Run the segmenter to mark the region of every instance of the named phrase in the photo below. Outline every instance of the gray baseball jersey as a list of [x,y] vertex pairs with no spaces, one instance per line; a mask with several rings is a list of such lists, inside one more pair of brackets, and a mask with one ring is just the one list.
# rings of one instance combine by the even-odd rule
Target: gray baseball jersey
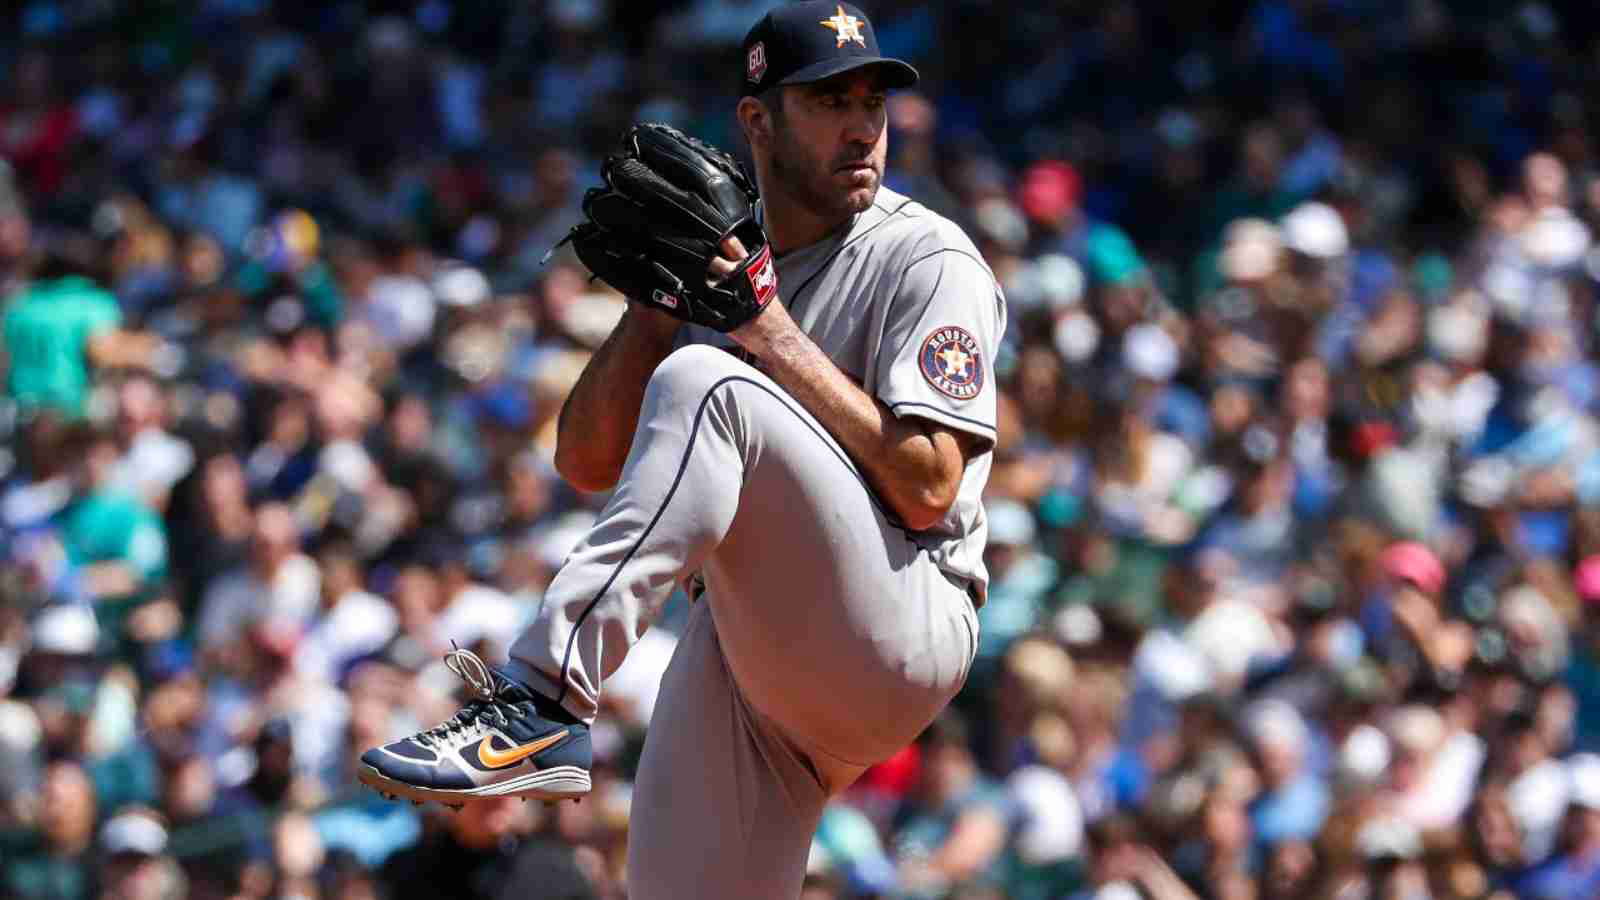
[[[977,647],[976,611],[986,579],[981,559],[985,529],[980,497],[991,465],[988,448],[969,462],[956,503],[942,523],[918,534],[898,526],[858,467],[822,424],[757,367],[704,343],[728,344],[700,333],[665,359],[650,379],[622,477],[590,533],[579,543],[548,587],[541,612],[512,648],[507,671],[592,722],[604,682],[655,619],[674,586],[699,573],[706,585],[662,681],[633,796],[628,859],[630,897],[640,899],[792,897],[798,893],[809,845],[828,797],[916,737],[963,684]],[[838,233],[777,260],[781,296],[798,323],[844,371],[902,416],[919,416],[993,441],[996,407],[991,361],[1004,325],[1003,300],[990,271],[957,227],[896,193],[881,189],[875,204]]]
[[[780,278],[780,296],[799,327],[850,377],[889,406],[897,416],[917,416],[982,438],[987,447],[967,465],[956,501],[943,521],[913,538],[926,547],[943,570],[972,583],[981,600],[988,585],[982,557],[987,531],[981,497],[990,473],[996,429],[997,391],[990,366],[1007,322],[1003,295],[995,276],[970,239],[957,225],[917,202],[881,187],[873,205],[836,233],[815,244],[775,258]],[[685,340],[735,349],[731,338],[700,326],[685,329]]]

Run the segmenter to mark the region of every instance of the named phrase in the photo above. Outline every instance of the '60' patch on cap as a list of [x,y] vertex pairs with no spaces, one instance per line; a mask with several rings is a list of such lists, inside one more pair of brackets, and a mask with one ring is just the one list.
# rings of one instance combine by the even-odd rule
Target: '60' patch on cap
[[928,382],[939,391],[957,400],[970,400],[980,393],[984,379],[984,370],[979,347],[975,338],[964,329],[954,326],[944,326],[935,330],[923,340],[919,353],[920,370]]
[[757,42],[747,50],[747,80],[752,84],[759,84],[767,68],[765,42]]

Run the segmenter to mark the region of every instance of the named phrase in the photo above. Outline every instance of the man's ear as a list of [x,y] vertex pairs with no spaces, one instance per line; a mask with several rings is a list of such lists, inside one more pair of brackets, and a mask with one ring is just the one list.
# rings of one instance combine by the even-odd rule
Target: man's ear
[[770,140],[772,133],[772,122],[771,115],[764,103],[754,97],[747,96],[740,99],[736,108],[736,114],[747,141],[753,146],[759,141]]

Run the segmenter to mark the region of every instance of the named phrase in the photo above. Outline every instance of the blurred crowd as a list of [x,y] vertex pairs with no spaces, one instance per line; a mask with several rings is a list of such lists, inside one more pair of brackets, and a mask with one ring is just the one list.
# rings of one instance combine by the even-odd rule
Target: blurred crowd
[[[1244,0],[870,3],[882,49],[921,68],[922,86],[891,98],[889,184],[964,224],[1007,289],[1011,324],[995,366],[1002,422],[988,498],[990,593],[970,684],[920,740],[869,773],[829,809],[814,842],[804,900],[1580,899],[1600,896],[1600,377],[1595,361],[1600,226],[1600,14],[1579,1]],[[554,809],[499,800],[451,812],[386,803],[357,789],[350,769],[361,750],[444,719],[463,687],[441,661],[454,644],[499,660],[605,497],[573,492],[552,469],[554,422],[564,397],[625,304],[556,245],[615,137],[633,120],[666,120],[733,150],[739,40],[772,0],[343,0],[339,2],[31,0],[0,13],[0,867],[0,896],[23,898],[620,898],[631,781],[682,600],[605,687],[592,797]]]

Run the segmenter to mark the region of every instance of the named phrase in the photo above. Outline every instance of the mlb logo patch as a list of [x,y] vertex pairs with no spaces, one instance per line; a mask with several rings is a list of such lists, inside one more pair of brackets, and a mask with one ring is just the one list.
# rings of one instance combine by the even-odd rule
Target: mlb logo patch
[[758,42],[749,49],[747,57],[747,78],[752,83],[759,83],[767,68],[764,42]]
[[678,307],[679,303],[678,298],[661,290],[657,289],[653,291],[652,298],[657,305],[666,308],[674,309]]

